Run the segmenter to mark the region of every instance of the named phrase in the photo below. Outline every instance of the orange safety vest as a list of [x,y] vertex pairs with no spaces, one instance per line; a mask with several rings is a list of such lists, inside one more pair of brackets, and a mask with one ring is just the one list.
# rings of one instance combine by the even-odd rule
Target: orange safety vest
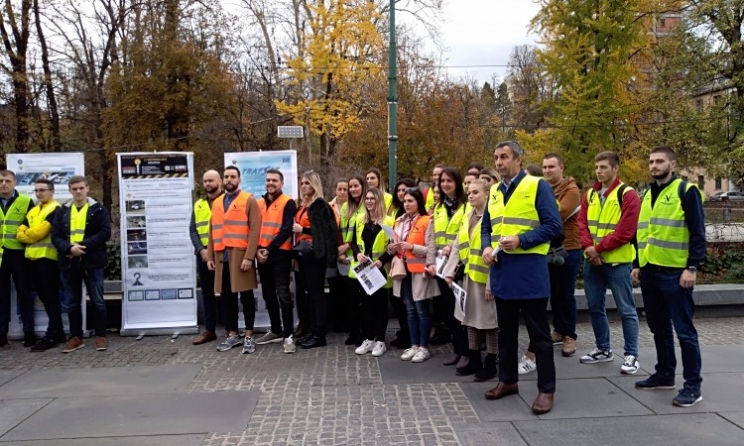
[[[262,221],[261,226],[259,240],[259,246],[264,247],[268,247],[274,239],[280,232],[283,220],[283,216],[286,205],[291,199],[288,195],[283,193],[278,197],[268,206],[264,198],[258,199],[258,205],[261,212]],[[280,245],[279,250],[291,250],[291,243],[289,237],[285,242]]]
[[[425,238],[427,226],[429,225],[430,216],[426,215],[420,215],[413,223],[413,225],[407,237],[403,241],[416,245],[426,246],[426,242]],[[403,254],[403,259],[409,272],[414,273],[424,273],[426,270],[426,258],[419,258],[414,255],[412,250],[406,250]],[[400,221],[400,219],[396,221],[395,226],[397,227]],[[400,253],[395,254],[400,257]]]
[[[298,210],[296,214],[295,219],[298,224],[304,228],[310,228],[310,220],[307,211],[307,205],[302,205]],[[308,234],[300,233],[296,234],[295,243],[299,242],[303,240],[308,240],[312,241],[312,236]]]
[[242,249],[247,249],[250,229],[248,221],[246,217],[246,208],[248,200],[254,196],[246,191],[240,191],[230,205],[227,211],[224,210],[224,194],[215,199],[212,205],[211,228],[213,247],[214,251],[224,251],[226,247]]

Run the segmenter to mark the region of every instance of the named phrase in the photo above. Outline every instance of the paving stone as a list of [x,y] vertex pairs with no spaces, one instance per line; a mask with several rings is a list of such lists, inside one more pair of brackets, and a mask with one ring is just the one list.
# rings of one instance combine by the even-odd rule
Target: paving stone
[[0,370],[0,387],[16,378],[26,372],[22,370]]
[[719,415],[740,427],[740,428],[744,429],[744,412],[719,412]]
[[53,400],[49,399],[26,399],[24,400],[10,400],[0,401],[0,437],[12,429],[27,418],[39,410]]
[[421,363],[415,363],[400,360],[398,356],[386,356],[378,359],[383,384],[392,384],[437,383],[449,382],[453,383],[458,382],[464,383],[473,381],[473,376],[457,376],[455,367],[441,365],[447,356],[433,356],[425,362]]
[[[744,395],[744,373],[721,373],[703,374],[702,394],[704,399],[692,407],[684,408],[672,406],[672,400],[677,394],[677,390],[640,390],[634,388],[636,379],[628,378],[607,378],[635,399],[658,414],[666,414],[696,412],[709,412],[738,411],[742,409],[741,395]],[[677,389],[682,389],[684,381],[679,374],[676,378]]]
[[[202,445],[204,438],[204,434],[191,434],[189,435],[161,435],[149,436],[84,438],[66,439],[38,440],[16,443],[22,446],[26,445],[41,446],[141,446],[145,445],[150,446],[197,446]],[[0,438],[0,445],[4,443]]]
[[[702,345],[701,350],[702,364],[704,373],[714,373],[737,372],[744,370],[744,345]],[[641,362],[642,368],[653,374],[657,356],[655,348],[642,348],[639,353],[646,359]],[[680,349],[676,347],[675,352],[677,360],[677,373],[682,374],[682,358]]]
[[528,444],[536,446],[593,446],[599,444],[610,446],[623,446],[638,444],[673,446],[728,445],[741,445],[744,431],[715,414],[694,414],[688,415],[645,416],[639,417],[611,417],[578,419],[569,421],[563,420],[551,420],[517,421],[513,424]]
[[[518,396],[509,396],[497,401],[487,400],[484,395],[486,391],[494,387],[496,383],[463,383],[459,384],[468,401],[475,411],[480,421],[501,421],[530,420],[536,417],[531,411],[530,406],[526,404],[524,400]],[[534,385],[531,383],[526,385]]]
[[[87,438],[96,437],[191,434],[206,433],[212,430],[226,431],[246,428],[258,397],[258,392],[231,392],[227,393],[192,394],[170,394],[73,398],[57,398],[37,412],[4,436],[2,440],[74,439],[82,435]],[[80,415],[89,414],[88,419]]]
[[201,370],[201,365],[191,364],[189,365],[172,365],[101,369],[42,370],[29,372],[0,388],[0,398],[58,397],[71,396],[118,395],[161,393],[183,391]]
[[517,430],[512,423],[504,422],[486,422],[488,423],[466,424],[462,425],[458,424],[454,426],[455,431],[460,445],[465,446],[502,445],[518,446],[527,444],[522,438]]

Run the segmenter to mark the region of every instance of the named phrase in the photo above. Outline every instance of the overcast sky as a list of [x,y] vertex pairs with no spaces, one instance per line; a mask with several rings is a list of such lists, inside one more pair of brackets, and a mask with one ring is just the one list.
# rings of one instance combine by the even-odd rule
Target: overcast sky
[[[528,25],[539,9],[539,5],[533,0],[447,0],[440,29],[446,52],[446,66],[501,65],[506,65],[513,46],[524,44],[534,44],[536,36],[528,34]],[[494,73],[503,78],[505,67],[459,68],[452,67],[447,69],[451,76],[471,75],[480,81],[489,81]],[[401,17],[401,21],[409,22],[411,17]]]

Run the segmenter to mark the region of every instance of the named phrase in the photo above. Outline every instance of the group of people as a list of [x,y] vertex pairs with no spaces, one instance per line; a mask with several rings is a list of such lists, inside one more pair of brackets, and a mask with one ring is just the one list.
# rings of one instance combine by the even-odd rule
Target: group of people
[[[384,356],[389,345],[402,349],[401,360],[419,363],[431,358],[430,344],[452,343],[454,353],[443,362],[461,375],[474,375],[476,382],[498,377],[498,385],[486,393],[486,399],[499,399],[518,392],[518,377],[536,370],[539,394],[531,409],[538,415],[552,410],[556,378],[552,346],[560,344],[563,357],[576,355],[576,280],[583,262],[583,280],[596,346],[579,359],[584,364],[614,361],[605,302],[609,287],[622,322],[624,345],[620,373],[634,375],[640,368],[638,348],[639,321],[633,297],[633,281],[640,281],[647,316],[657,349],[656,373],[635,384],[638,389],[675,389],[674,328],[682,348],[684,385],[672,403],[686,408],[701,400],[701,359],[693,318],[694,306],[692,295],[698,266],[705,258],[705,234],[702,195],[697,186],[676,176],[676,154],[668,147],[655,148],[650,155],[651,188],[642,196],[619,179],[620,158],[614,152],[602,152],[595,157],[596,181],[583,196],[575,180],[564,175],[563,159],[555,153],[544,156],[541,172],[528,173],[523,165],[524,151],[518,143],[508,140],[495,147],[495,169],[472,164],[464,176],[453,168],[437,164],[432,173],[432,186],[424,189],[408,178],[397,181],[389,194],[378,169],[335,182],[335,198],[327,202],[319,175],[309,170],[300,177],[301,198],[296,202],[282,192],[283,174],[275,169],[266,173],[266,194],[258,199],[239,189],[239,171],[231,166],[225,170],[223,196],[218,172],[210,171],[203,176],[207,197],[195,203],[192,232],[205,299],[206,329],[193,344],[215,341],[215,294],[219,294],[227,337],[216,349],[224,351],[241,344],[237,327],[239,293],[247,326],[242,353],[255,352],[255,345],[284,342],[285,352],[325,346],[328,323],[349,333],[346,344],[355,346],[356,355]],[[271,322],[271,331],[253,340],[255,272],[260,275],[263,295]],[[375,266],[386,280],[386,285],[369,295],[355,277],[359,266]],[[388,301],[393,308],[400,325],[396,340],[386,343]],[[530,342],[520,361],[517,343],[520,317],[524,319]],[[295,330],[290,283],[291,271],[295,272],[298,324]],[[452,286],[457,283],[467,295],[456,298]],[[552,332],[548,320],[548,302],[554,315]],[[330,298],[323,293],[326,278],[330,288]]]
[[[0,309],[0,348],[9,344],[7,335],[11,318],[11,278],[15,287],[24,335],[23,345],[33,352],[44,352],[63,343],[62,352],[69,353],[84,347],[82,304],[84,283],[94,309],[95,338],[94,344],[97,351],[107,351],[107,313],[103,293],[104,268],[107,262],[106,244],[111,236],[110,216],[106,208],[88,196],[89,187],[85,176],[72,176],[67,183],[72,200],[61,206],[54,198],[55,184],[47,178],[36,179],[34,185],[36,203],[16,190],[16,174],[8,170],[0,170]],[[42,302],[49,322],[45,335],[38,341],[35,334],[34,305],[34,291]],[[59,280],[60,274],[67,301],[70,337],[66,339],[63,327]]]

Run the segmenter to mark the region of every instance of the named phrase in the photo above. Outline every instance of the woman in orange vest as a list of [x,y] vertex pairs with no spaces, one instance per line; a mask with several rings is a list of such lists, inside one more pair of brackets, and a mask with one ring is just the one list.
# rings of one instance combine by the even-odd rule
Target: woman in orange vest
[[[426,264],[434,262],[435,254],[432,231],[426,231],[429,224],[429,216],[426,211],[423,195],[418,188],[411,188],[406,191],[403,203],[405,214],[396,220],[394,230],[396,242],[389,245],[389,251],[397,256],[396,262],[403,261],[405,265],[405,275],[393,276],[393,295],[402,299],[406,307],[411,342],[412,346],[402,354],[401,359],[416,362],[425,362],[430,356],[429,348],[430,316],[430,299],[439,293],[436,281],[426,271]],[[431,243],[427,243],[427,239],[431,239]]]
[[297,212],[293,229],[295,240],[294,250],[297,257],[299,274],[304,282],[310,302],[307,302],[306,308],[311,326],[308,335],[297,340],[301,347],[305,349],[326,346],[326,328],[328,307],[324,290],[326,274],[326,270],[335,268],[337,260],[338,228],[333,210],[323,197],[323,189],[321,180],[318,174],[309,170],[302,175],[300,183],[300,192],[302,196],[302,204]]
[[[390,345],[404,350],[411,347],[410,336],[408,329],[406,308],[403,302],[400,298],[394,296],[391,291],[389,295],[389,299],[399,323],[400,329],[396,333],[396,339],[390,342]],[[407,190],[415,186],[415,182],[411,179],[407,179],[398,180],[393,189],[393,196],[392,203],[388,210],[388,215],[397,219],[405,214],[403,203],[405,196]]]

